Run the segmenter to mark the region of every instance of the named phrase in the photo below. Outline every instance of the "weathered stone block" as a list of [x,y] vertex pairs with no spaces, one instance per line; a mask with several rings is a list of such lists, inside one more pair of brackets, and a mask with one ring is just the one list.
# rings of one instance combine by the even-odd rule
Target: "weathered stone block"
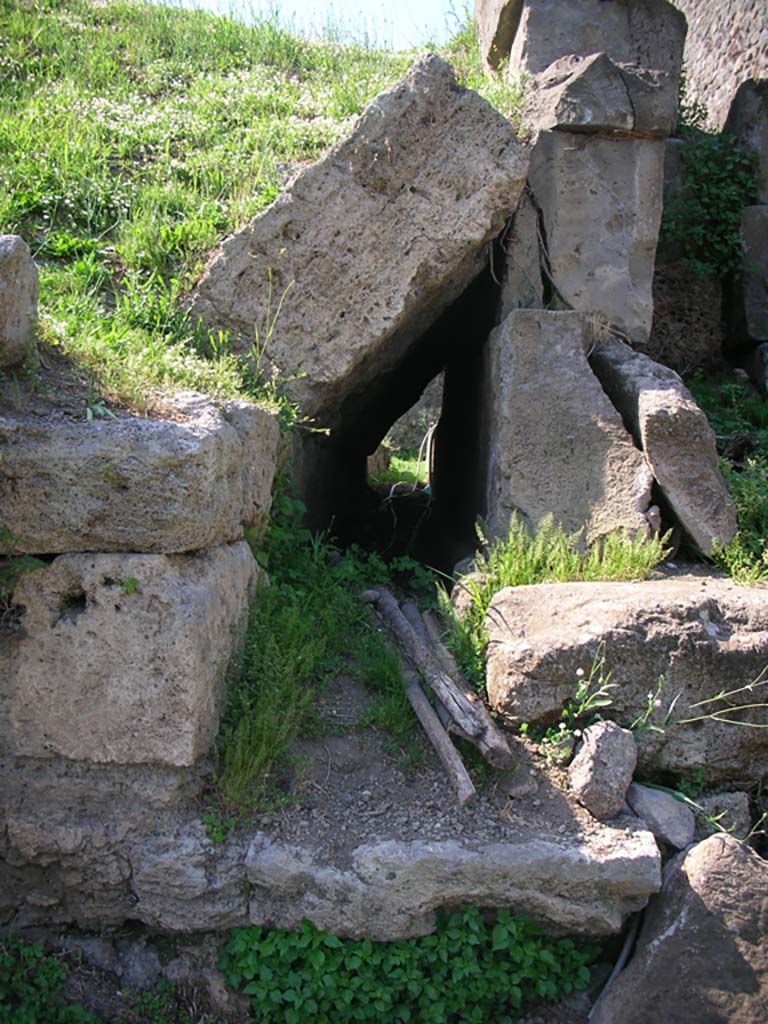
[[586,361],[591,335],[587,321],[577,313],[519,309],[511,314],[489,337],[484,366],[485,393],[482,405],[486,419],[486,519],[491,535],[503,535],[508,529],[511,515],[517,511],[533,528],[549,514],[569,532],[585,528],[585,540],[590,541],[614,529],[647,530],[645,514],[650,498],[651,474],[641,453],[636,449]]
[[0,640],[0,752],[29,758],[59,756],[82,761],[190,766],[207,752],[217,728],[226,668],[238,641],[259,570],[247,544],[242,542],[189,556],[122,554],[60,555],[51,565],[21,577],[11,599],[22,610],[21,627]]
[[597,820],[606,820],[620,814],[627,790],[630,785],[637,761],[637,749],[632,733],[609,721],[600,721],[584,730],[582,744],[568,770],[569,785],[579,801]]
[[646,786],[632,783],[627,794],[627,802],[633,811],[647,826],[656,838],[678,849],[685,849],[693,843],[695,831],[695,818],[691,809],[671,794]]
[[612,340],[595,346],[590,357],[590,362],[603,387],[644,453],[655,478],[671,509],[694,544],[706,555],[731,541],[737,532],[736,512],[719,468],[715,436],[704,414],[675,372],[619,342]]
[[476,903],[482,906],[513,906],[543,924],[550,932],[601,935],[618,932],[624,916],[658,888],[660,864],[657,848],[649,832],[598,827],[573,847],[543,838],[515,843],[466,844],[455,840],[428,843],[389,841],[360,846],[353,852],[351,868],[317,863],[311,850],[268,841],[262,835],[253,840],[246,858],[247,876],[253,887],[249,913],[254,924],[278,919],[288,927],[296,927],[304,916],[331,932],[388,940],[430,932],[434,926],[434,909],[447,904]]
[[400,363],[416,341],[463,292],[488,262],[487,243],[497,236],[516,207],[527,173],[527,151],[517,140],[512,125],[474,92],[458,87],[450,66],[434,55],[417,62],[402,82],[373,100],[350,135],[296,178],[284,195],[242,231],[226,241],[198,285],[191,312],[214,329],[229,331],[239,347],[251,348],[257,327],[265,343],[264,359],[291,381],[291,389],[306,416],[315,417],[321,426],[335,428],[344,420],[344,399],[360,393]]
[[668,1024],[764,1024],[768,1019],[768,947],[765,936],[765,922],[768,915],[768,864],[746,845],[728,836],[716,835],[678,856],[666,868],[662,893],[651,899],[632,961],[596,1004],[591,1016],[592,1024],[645,1024],[651,1019]]
[[542,132],[532,154],[529,181],[537,205],[543,213],[544,234],[554,289],[568,306],[610,322],[633,343],[648,341],[653,314],[652,285],[655,253],[662,208],[664,142],[660,140],[632,140],[578,135],[567,131]]
[[572,55],[561,57],[535,78],[527,94],[523,118],[526,127],[534,134],[550,128],[582,133],[602,133],[606,134],[633,132],[641,135],[666,137],[674,130],[677,113],[677,96],[667,88],[667,80],[661,72],[615,63],[603,52],[581,57]]
[[130,417],[89,421],[65,421],[39,418],[8,411],[0,415],[0,523],[12,532],[12,551],[42,554],[97,550],[177,553],[197,550],[242,538],[244,526],[260,525],[269,511],[280,433],[275,416],[243,400],[218,403],[187,392],[170,401],[167,411],[173,419]]
[[[741,587],[724,578],[685,576],[644,582],[547,584],[504,589],[493,598],[486,621],[489,633],[487,687],[491,705],[517,722],[548,724],[558,720],[565,702],[574,696],[578,669],[588,672],[598,651],[604,651],[606,670],[617,685],[603,714],[626,728],[642,719],[661,679],[661,688],[650,721],[662,730],[642,729],[637,735],[639,768],[646,776],[666,772],[689,777],[698,772],[707,781],[729,780],[746,786],[768,773],[768,730],[705,717],[720,708],[722,718],[734,718],[731,704],[717,701],[701,706],[719,693],[743,687],[760,677],[768,663],[768,587]],[[764,725],[768,722],[764,706],[738,712],[739,721]],[[761,688],[742,702],[760,704]]]
[[29,347],[34,341],[34,333],[37,317],[38,289],[38,274],[28,246],[18,235],[0,235],[0,369],[20,363],[24,360]]
[[632,4],[612,0],[569,0],[568,4],[557,0],[524,0],[510,53],[509,73],[515,77],[523,73],[534,75],[539,74],[561,57],[569,55],[586,56],[604,51],[613,62],[661,72],[666,78],[666,88],[672,97],[676,96],[686,30],[685,17],[667,0],[633,0]]

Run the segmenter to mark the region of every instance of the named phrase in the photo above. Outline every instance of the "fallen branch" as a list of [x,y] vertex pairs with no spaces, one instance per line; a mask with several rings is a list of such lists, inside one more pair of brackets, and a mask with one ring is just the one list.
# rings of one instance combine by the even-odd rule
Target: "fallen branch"
[[455,790],[459,804],[463,806],[475,797],[476,789],[459,755],[442,726],[434,710],[422,690],[415,672],[407,670],[403,673],[407,682],[406,695],[420,723],[438,755]]
[[394,634],[401,647],[411,658],[438,699],[467,739],[478,747],[488,762],[497,768],[506,769],[514,765],[514,758],[505,739],[490,717],[483,703],[467,686],[458,685],[444,669],[437,655],[432,652],[431,647],[422,637],[428,636],[426,624],[424,631],[414,629],[404,615],[392,594],[386,590],[373,590],[362,593],[361,598],[376,605],[377,610]]

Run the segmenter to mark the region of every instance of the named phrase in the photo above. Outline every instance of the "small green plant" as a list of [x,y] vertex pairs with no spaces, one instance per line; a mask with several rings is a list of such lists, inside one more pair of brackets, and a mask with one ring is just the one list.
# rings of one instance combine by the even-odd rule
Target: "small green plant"
[[28,944],[13,935],[0,940],[0,1024],[99,1024],[98,1019],[80,1005],[63,1006],[60,1002],[60,993],[68,975],[67,969],[57,957],[45,955],[41,942]]
[[662,674],[657,681],[656,691],[648,691],[646,698],[646,707],[630,724],[630,730],[636,734],[647,730],[655,732],[663,733],[671,722],[675,707],[681,695],[680,692],[673,698],[660,723],[652,722],[653,717],[662,706],[662,693],[664,688],[665,678]]
[[265,1024],[343,1024],[364,1021],[421,1024],[480,1024],[488,1020],[508,1024],[519,1018],[521,1008],[535,999],[553,1000],[588,984],[590,963],[597,951],[593,945],[577,946],[572,939],[548,939],[528,920],[502,909],[488,922],[478,909],[469,907],[450,914],[441,914],[434,935],[386,943],[340,938],[319,930],[305,919],[298,931],[254,927],[235,930],[221,952],[220,965],[230,983],[251,997],[253,1020]]
[[237,823],[234,817],[223,817],[215,811],[211,810],[201,813],[201,820],[205,828],[207,837],[216,845],[224,843],[234,831]]
[[568,534],[548,516],[541,522],[535,532],[531,532],[519,516],[512,515],[508,535],[489,544],[480,528],[478,534],[483,550],[476,556],[474,573],[457,581],[455,585],[464,589],[471,598],[460,619],[455,613],[445,592],[439,595],[440,608],[450,626],[449,643],[464,671],[480,690],[485,684],[486,615],[495,594],[504,587],[553,582],[645,579],[665,556],[665,538],[649,538],[620,531],[603,537],[588,548],[583,546],[581,533]]
[[14,536],[11,530],[6,526],[0,526],[0,618],[6,605],[7,606],[14,588],[21,576],[45,565],[43,561],[31,555],[11,555],[14,545]]
[[575,739],[579,737],[583,728],[600,719],[600,711],[612,705],[612,692],[618,685],[611,682],[611,673],[605,668],[605,645],[601,643],[594,657],[588,674],[582,669],[578,669],[574,696],[565,702],[558,725],[547,730],[541,741],[543,751],[548,761],[558,761],[569,758],[572,752]]
[[129,595],[136,594],[138,587],[138,579],[134,577],[128,577],[122,581],[122,587],[125,594]]

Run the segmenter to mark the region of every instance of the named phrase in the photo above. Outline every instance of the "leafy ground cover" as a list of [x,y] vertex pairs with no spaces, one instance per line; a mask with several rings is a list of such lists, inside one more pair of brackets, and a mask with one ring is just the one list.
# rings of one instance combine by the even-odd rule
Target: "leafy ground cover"
[[[261,17],[251,25],[197,11],[126,0],[0,0],[0,230],[21,234],[32,248],[41,274],[42,339],[89,372],[93,390],[142,409],[154,387],[184,386],[219,395],[261,395],[260,382],[250,363],[229,353],[226,338],[211,338],[192,329],[181,301],[214,246],[275,199],[293,172],[313,160],[348,131],[369,100],[404,74],[417,53],[391,53],[365,43],[311,42],[287,31],[274,17]],[[518,89],[483,77],[470,15],[446,51],[463,83],[480,88],[511,114],[520,97]]]
[[231,983],[250,996],[254,1021],[295,1024],[311,1019],[317,1022],[382,1021],[425,1024],[477,1024],[489,1020],[510,1024],[519,1017],[521,1008],[537,998],[555,999],[587,984],[589,977],[588,965],[598,950],[584,943],[579,947],[570,939],[546,939],[530,921],[501,909],[491,923],[475,907],[442,916],[433,935],[387,943],[342,939],[319,931],[307,920],[299,930],[248,928],[235,930],[222,952],[221,964]]

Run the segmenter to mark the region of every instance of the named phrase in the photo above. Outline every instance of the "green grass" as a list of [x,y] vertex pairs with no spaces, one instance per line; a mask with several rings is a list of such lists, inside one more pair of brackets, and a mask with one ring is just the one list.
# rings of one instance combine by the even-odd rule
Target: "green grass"
[[389,466],[371,478],[371,482],[375,484],[383,484],[404,483],[410,485],[427,483],[427,468],[424,455],[419,459],[419,449],[401,449],[392,452]]
[[580,533],[569,534],[547,517],[532,534],[519,517],[513,515],[508,535],[487,545],[475,558],[476,575],[458,580],[456,585],[465,589],[471,598],[461,619],[456,616],[447,597],[441,600],[442,610],[450,625],[450,644],[463,669],[480,690],[485,685],[485,651],[488,639],[485,623],[486,613],[495,594],[503,588],[543,583],[586,581],[617,581],[647,578],[665,555],[664,539],[648,538],[619,531],[606,535],[584,550]]
[[[212,339],[192,329],[181,304],[212,248],[274,200],[291,175],[348,132],[367,103],[404,74],[417,53],[391,53],[364,43],[305,40],[281,26],[276,17],[259,17],[251,25],[197,11],[123,0],[0,0],[0,231],[22,234],[38,260],[41,282],[42,339],[88,370],[103,394],[143,409],[154,389],[182,386],[221,396],[264,395],[250,363],[229,353],[225,339]],[[470,17],[446,50],[463,82],[479,87],[511,113],[520,104],[517,87],[483,78]]]
[[420,753],[414,718],[407,700],[399,660],[372,625],[371,610],[356,596],[369,586],[396,585],[390,569],[378,558],[353,549],[342,555],[323,539],[312,535],[300,525],[304,507],[283,491],[276,496],[268,533],[256,556],[270,573],[271,585],[260,590],[252,606],[243,652],[231,675],[227,705],[216,745],[216,789],[223,806],[244,811],[269,802],[276,797],[275,781],[285,766],[289,745],[299,733],[313,727],[313,701],[341,670],[355,674],[373,693],[372,709],[360,726],[372,725],[385,730],[408,764],[417,763]]
[[[739,532],[733,541],[713,557],[714,564],[740,583],[751,584],[768,581],[768,419],[768,401],[757,396],[749,383],[726,378],[706,379],[699,373],[689,384],[692,393],[706,414],[716,435],[721,467],[737,510]],[[747,450],[744,445],[745,440],[749,442]]]

